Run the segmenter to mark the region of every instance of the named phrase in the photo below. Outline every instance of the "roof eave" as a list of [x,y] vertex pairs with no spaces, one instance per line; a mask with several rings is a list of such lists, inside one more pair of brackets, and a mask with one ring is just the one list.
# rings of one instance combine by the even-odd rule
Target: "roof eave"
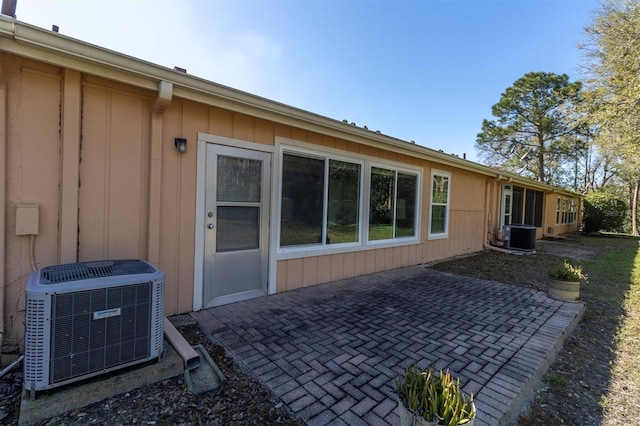
[[520,183],[550,191],[555,191],[578,195],[546,184],[539,184],[511,173],[505,172],[439,151],[297,108],[164,67],[50,31],[0,15],[0,50],[56,65],[113,79],[142,88],[157,91],[161,81],[172,82],[174,96],[224,108],[307,130],[317,132],[363,144],[393,151],[492,177],[505,176]]

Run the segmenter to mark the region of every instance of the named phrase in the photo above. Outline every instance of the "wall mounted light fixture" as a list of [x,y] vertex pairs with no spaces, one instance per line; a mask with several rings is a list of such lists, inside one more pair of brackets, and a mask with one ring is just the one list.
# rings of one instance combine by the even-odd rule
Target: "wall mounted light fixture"
[[174,144],[178,152],[183,153],[185,153],[187,149],[187,140],[184,138],[175,138],[174,140]]

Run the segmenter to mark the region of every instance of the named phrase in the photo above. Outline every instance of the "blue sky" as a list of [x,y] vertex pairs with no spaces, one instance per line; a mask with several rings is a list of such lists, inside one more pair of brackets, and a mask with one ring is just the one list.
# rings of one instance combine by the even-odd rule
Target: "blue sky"
[[48,29],[55,23],[62,34],[167,67],[181,66],[190,74],[338,120],[344,119],[394,137],[475,159],[475,139],[484,118],[491,118],[491,106],[498,101],[502,92],[526,72],[537,71],[565,73],[579,80],[582,56],[577,47],[600,2],[589,0],[450,0],[394,1],[372,0],[127,0],[18,0],[16,14],[18,20]]

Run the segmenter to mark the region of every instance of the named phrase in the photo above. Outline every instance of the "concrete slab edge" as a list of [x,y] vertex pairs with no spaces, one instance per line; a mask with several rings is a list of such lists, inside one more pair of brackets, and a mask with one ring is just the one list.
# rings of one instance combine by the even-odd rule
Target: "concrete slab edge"
[[[543,378],[555,360],[558,353],[562,349],[567,338],[571,336],[573,332],[582,319],[586,309],[586,304],[583,302],[578,302],[579,308],[572,319],[562,332],[557,338],[554,344],[545,357],[537,366],[530,378],[525,383],[520,393],[512,400],[503,416],[498,423],[499,426],[506,426],[516,423],[518,418],[528,406],[532,400],[540,386]],[[562,310],[561,306],[556,313]],[[573,302],[564,302],[568,304]]]

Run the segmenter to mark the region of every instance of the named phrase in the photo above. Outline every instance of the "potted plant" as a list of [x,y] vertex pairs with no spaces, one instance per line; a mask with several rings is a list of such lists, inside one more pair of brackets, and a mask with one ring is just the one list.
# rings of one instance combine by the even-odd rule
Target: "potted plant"
[[426,425],[443,425],[452,426],[461,425],[472,426],[476,412],[473,400],[473,394],[467,395],[460,388],[460,380],[452,378],[448,370],[437,375],[432,368],[422,371],[414,365],[405,369],[404,373],[396,381],[396,390],[398,397],[399,416],[401,426]]
[[582,266],[569,263],[567,260],[564,260],[562,265],[549,273],[548,293],[551,297],[562,300],[569,301],[577,301],[580,297],[580,287],[581,283],[586,277],[582,271]]

